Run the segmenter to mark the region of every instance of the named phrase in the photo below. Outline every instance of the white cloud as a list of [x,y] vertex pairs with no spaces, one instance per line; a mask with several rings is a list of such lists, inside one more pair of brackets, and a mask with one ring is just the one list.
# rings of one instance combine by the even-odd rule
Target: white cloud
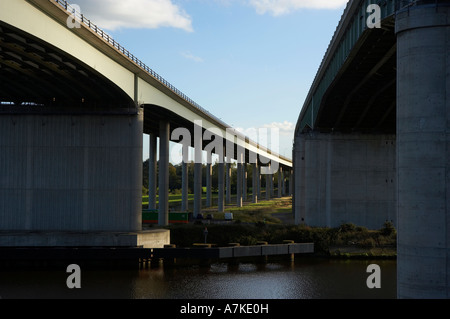
[[249,0],[249,4],[255,8],[258,14],[264,14],[269,13],[274,16],[278,16],[290,13],[295,10],[307,8],[312,9],[335,9],[343,7],[349,0]]
[[278,129],[281,135],[290,135],[294,133],[295,127],[294,123],[286,121],[283,122],[273,122],[269,124],[266,124],[262,127],[272,129]]
[[170,27],[182,29],[189,32],[193,31],[192,20],[190,16],[170,0],[98,0],[94,1],[90,0],[73,0],[76,4],[80,6],[82,13],[95,24],[104,29],[109,30],[114,30],[122,28],[148,28],[153,29],[161,27]]
[[182,52],[181,55],[187,59],[192,60],[196,62],[203,62],[203,59],[200,57],[196,56],[189,52]]

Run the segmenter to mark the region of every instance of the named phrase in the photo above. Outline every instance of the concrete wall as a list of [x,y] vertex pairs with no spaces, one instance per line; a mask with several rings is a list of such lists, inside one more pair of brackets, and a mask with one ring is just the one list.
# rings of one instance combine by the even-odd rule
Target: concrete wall
[[333,134],[313,133],[298,134],[295,138],[294,153],[294,171],[295,175],[294,198],[294,210],[296,223],[317,226],[336,227],[344,223],[352,223],[372,229],[380,229],[386,220],[391,221],[396,225],[396,205],[395,190],[396,184],[395,153],[395,136],[390,135]]
[[95,116],[67,115],[0,115],[0,231],[141,231],[142,157],[142,115],[99,115]]
[[397,129],[398,151],[398,259],[397,264],[398,298],[450,298],[450,217],[449,213],[450,201],[449,191],[450,187],[450,120],[450,26],[449,22],[450,8],[446,6],[423,5],[413,7],[398,14],[396,20],[397,44]]

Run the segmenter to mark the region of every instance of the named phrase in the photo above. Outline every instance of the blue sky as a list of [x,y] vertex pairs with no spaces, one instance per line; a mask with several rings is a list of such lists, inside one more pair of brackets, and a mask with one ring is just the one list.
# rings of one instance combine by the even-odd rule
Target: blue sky
[[[346,5],[347,0],[130,0],[126,1],[112,0],[74,0],[80,7],[83,14],[108,32],[116,40],[151,68],[200,105],[232,127],[242,130],[276,127],[280,130],[279,153],[291,159],[293,132],[304,101],[326,50]],[[144,147],[144,158],[148,158],[148,148]]]

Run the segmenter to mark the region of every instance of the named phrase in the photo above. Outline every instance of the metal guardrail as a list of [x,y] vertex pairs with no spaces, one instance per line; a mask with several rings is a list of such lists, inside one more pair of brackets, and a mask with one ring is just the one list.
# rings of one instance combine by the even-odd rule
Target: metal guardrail
[[94,32],[107,43],[113,47],[151,76],[181,98],[196,108],[224,126],[229,127],[228,125],[202,107],[158,74],[140,60],[116,41],[107,33],[78,11],[65,0],[49,0],[65,9],[70,15]]

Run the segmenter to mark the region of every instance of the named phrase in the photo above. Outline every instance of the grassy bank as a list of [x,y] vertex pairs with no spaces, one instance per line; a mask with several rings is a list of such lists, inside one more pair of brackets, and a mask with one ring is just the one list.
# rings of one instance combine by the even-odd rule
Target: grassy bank
[[225,211],[233,213],[233,221],[227,223],[219,222],[224,219],[224,213],[218,213],[215,207],[204,209],[204,213],[213,215],[214,220],[219,223],[191,223],[187,225],[172,225],[165,228],[171,229],[171,243],[181,247],[189,247],[196,243],[204,243],[204,228],[208,228],[207,242],[219,246],[226,246],[230,243],[239,243],[243,245],[253,245],[260,241],[265,241],[271,244],[279,244],[286,240],[292,240],[297,243],[310,242],[315,243],[315,255],[326,256],[334,258],[396,258],[396,231],[392,224],[387,223],[379,229],[373,230],[351,224],[344,224],[336,228],[318,227],[312,227],[293,224],[292,207],[292,200],[288,197],[265,201],[261,201],[256,204],[246,203],[244,207],[239,208],[234,205],[228,205]]
[[181,247],[190,247],[194,243],[204,243],[204,228],[208,228],[207,242],[219,246],[226,246],[230,243],[239,243],[243,245],[253,245],[260,241],[266,241],[272,244],[279,244],[286,240],[292,240],[297,243],[310,242],[315,243],[315,255],[328,256],[337,258],[374,257],[392,258],[396,256],[396,232],[389,224],[379,230],[370,230],[350,224],[346,224],[336,228],[325,228],[294,225],[272,224],[265,224],[261,223],[253,224],[232,223],[227,225],[219,224],[203,225],[193,224],[185,226],[169,226],[171,233],[171,243]]

